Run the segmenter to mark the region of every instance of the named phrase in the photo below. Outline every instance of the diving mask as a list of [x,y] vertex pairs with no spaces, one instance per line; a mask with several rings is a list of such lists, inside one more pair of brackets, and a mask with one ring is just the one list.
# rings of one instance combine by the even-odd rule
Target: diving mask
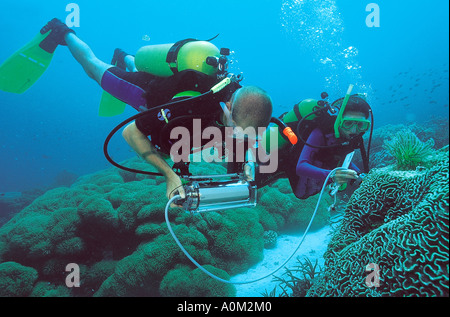
[[349,130],[354,129],[352,128],[356,126],[356,130],[360,133],[368,131],[371,125],[371,124],[370,120],[366,119],[358,118],[344,118],[346,117],[342,118],[341,128],[345,130]]

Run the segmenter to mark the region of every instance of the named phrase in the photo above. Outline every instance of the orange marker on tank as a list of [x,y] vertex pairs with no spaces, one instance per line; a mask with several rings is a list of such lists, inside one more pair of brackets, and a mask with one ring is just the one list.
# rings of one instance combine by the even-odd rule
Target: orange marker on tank
[[298,140],[298,138],[295,133],[294,133],[290,127],[286,127],[283,131],[283,134],[288,138],[292,145],[293,145],[297,144]]

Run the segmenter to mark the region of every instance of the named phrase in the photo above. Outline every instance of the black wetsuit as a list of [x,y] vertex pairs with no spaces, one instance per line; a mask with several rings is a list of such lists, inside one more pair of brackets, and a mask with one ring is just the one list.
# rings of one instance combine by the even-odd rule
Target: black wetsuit
[[[143,72],[127,72],[117,67],[112,67],[105,72],[101,82],[102,88],[112,95],[140,111],[145,111],[175,100],[174,96],[181,92],[194,91],[202,94],[209,91],[219,81],[214,77],[192,70],[185,70],[166,78],[159,77]],[[185,127],[190,133],[192,146],[194,138],[198,138],[198,130],[194,129],[194,119],[201,119],[201,132],[207,127],[214,126],[222,128],[221,119],[222,109],[219,102],[225,102],[230,100],[232,94],[242,86],[234,82],[216,94],[177,104],[167,106],[157,111],[149,111],[135,121],[137,128],[145,135],[150,137],[152,144],[164,153],[169,154],[170,148],[177,140],[170,140],[170,132],[177,127]],[[210,141],[199,136],[203,145]]]

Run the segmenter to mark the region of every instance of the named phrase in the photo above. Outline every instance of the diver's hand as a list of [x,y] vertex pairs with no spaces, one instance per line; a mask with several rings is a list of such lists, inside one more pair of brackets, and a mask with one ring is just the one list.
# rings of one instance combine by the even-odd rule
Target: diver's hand
[[349,182],[349,181],[358,179],[358,175],[356,171],[349,169],[345,169],[347,170],[340,170],[336,171],[334,178],[334,182],[338,185],[341,185]]
[[[185,199],[186,195],[181,180],[179,176],[175,174],[174,176],[169,176],[171,177],[166,178],[166,195],[169,200],[176,195],[180,195],[181,199]],[[182,205],[172,204],[171,207],[181,206]]]

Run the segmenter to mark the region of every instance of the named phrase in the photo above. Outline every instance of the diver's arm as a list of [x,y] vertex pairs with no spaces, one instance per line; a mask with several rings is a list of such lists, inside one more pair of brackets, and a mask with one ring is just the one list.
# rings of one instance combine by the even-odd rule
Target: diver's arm
[[[319,168],[312,163],[313,157],[317,156],[318,149],[305,145],[302,151],[297,164],[296,171],[297,175],[315,179],[319,180],[323,182],[327,177],[331,171],[331,170]],[[344,170],[337,170],[333,179],[328,182],[330,183],[334,182],[340,185],[346,183],[351,180],[358,179],[357,172],[351,169]],[[320,129],[315,129],[308,138],[307,143],[313,145],[318,146],[322,146],[326,145],[324,136]]]
[[[303,148],[297,163],[296,171],[296,175],[320,180],[325,181],[328,175],[332,171],[325,169],[320,168],[312,164],[313,157],[317,155],[318,149],[305,145]],[[306,143],[317,146],[323,146],[325,145],[323,133],[318,129],[314,129],[310,135]]]
[[166,183],[166,194],[169,199],[173,197],[177,191],[183,199],[186,196],[180,178],[160,155],[147,137],[141,133],[134,122],[133,122],[124,129],[123,136],[127,142],[136,152],[139,155],[146,161],[153,166],[165,177]]

